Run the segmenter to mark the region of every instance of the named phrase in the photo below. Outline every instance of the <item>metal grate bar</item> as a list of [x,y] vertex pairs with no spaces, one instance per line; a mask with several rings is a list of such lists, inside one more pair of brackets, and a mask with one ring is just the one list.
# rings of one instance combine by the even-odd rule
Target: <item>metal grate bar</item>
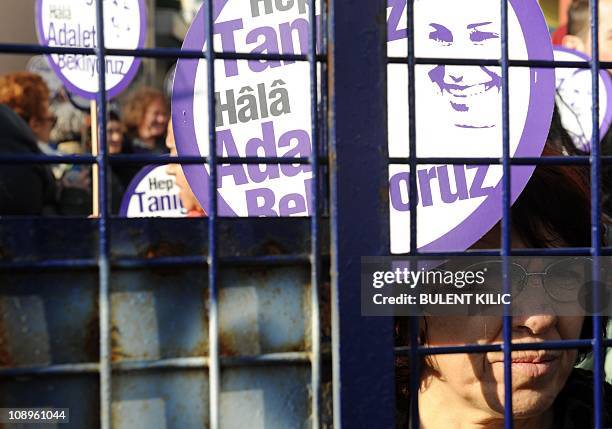
[[[601,238],[601,211],[599,194],[601,175],[600,169],[599,122],[599,76],[600,66],[598,62],[599,56],[599,1],[594,0],[590,1],[592,53],[590,65],[591,71],[592,106],[592,134],[590,160],[591,200],[591,253],[593,257],[592,272],[592,282],[594,290],[593,299],[594,310],[599,308],[599,293],[600,259],[602,245]],[[605,349],[602,343],[601,330],[603,318],[597,313],[593,318],[593,349],[594,359],[593,364],[594,370],[593,385],[594,405],[594,427],[598,429],[603,425],[602,417],[603,403],[602,399],[605,377],[603,369],[603,354]]]
[[[310,219],[311,251],[311,351],[311,428],[316,429],[320,428],[321,376],[321,337],[319,297],[321,266],[319,210],[320,193],[319,144],[318,89],[316,49],[317,51],[317,21],[316,10],[317,0],[312,0],[309,5],[309,29],[310,33],[308,49],[310,82],[311,130],[312,148],[311,146],[310,161],[312,175],[311,188],[311,203],[312,211]],[[321,14],[325,13],[325,0],[321,0],[322,9]],[[326,31],[323,27],[320,31]]]
[[[98,167],[99,217],[99,253],[98,257],[99,265],[99,319],[100,341],[100,361],[99,365],[100,377],[100,420],[102,429],[111,429],[111,350],[110,327],[110,295],[109,287],[110,271],[109,256],[110,252],[109,231],[107,227],[108,217],[108,199],[106,133],[106,102],[105,67],[100,67],[98,78],[99,87],[97,107],[98,123],[98,134],[99,154],[96,159]],[[105,64],[104,29],[103,0],[96,0],[97,36],[97,46],[96,53],[99,65]]]
[[219,328],[218,277],[217,272],[218,268],[217,205],[217,166],[216,137],[216,114],[214,93],[215,89],[215,73],[214,69],[216,54],[214,48],[214,26],[213,1],[207,1],[205,7],[205,20],[204,18],[206,45],[205,54],[207,70],[207,85],[208,91],[207,98],[208,120],[209,155],[207,164],[209,172],[208,195],[208,267],[209,303],[209,403],[210,425],[211,429],[218,429],[220,425],[219,413],[220,407],[220,376]]
[[[502,185],[501,254],[503,258],[502,270],[503,286],[504,294],[510,290],[509,275],[509,262],[508,257],[511,252],[511,225],[510,212],[511,178],[509,132],[509,75],[508,28],[508,0],[500,0],[501,8],[501,49],[502,83],[502,166],[503,170]],[[504,363],[504,423],[506,429],[512,429],[513,425],[512,402],[512,368],[511,364],[512,340],[512,318],[509,305],[504,305],[503,328],[503,340],[502,347]]]
[[[209,359],[205,356],[196,356],[140,361],[122,361],[112,363],[111,368],[113,372],[125,372],[167,369],[204,369],[209,368]],[[219,360],[224,367],[262,366],[297,364],[310,364],[310,352],[283,352],[250,356],[239,356],[223,357]],[[0,369],[0,378],[10,378],[22,376],[37,376],[67,374],[98,373],[100,369],[99,363],[60,364],[54,365],[6,368]]]

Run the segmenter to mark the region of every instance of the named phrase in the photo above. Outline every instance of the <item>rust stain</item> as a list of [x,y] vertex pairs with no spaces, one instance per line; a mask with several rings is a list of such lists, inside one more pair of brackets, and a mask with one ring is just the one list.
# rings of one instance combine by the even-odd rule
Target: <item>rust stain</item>
[[165,241],[160,241],[160,242],[152,244],[148,246],[144,249],[139,252],[138,256],[143,258],[150,259],[160,257],[164,257],[184,255],[186,252],[186,246],[182,243],[171,242]]
[[276,242],[271,240],[266,242],[262,245],[262,250],[265,255],[278,255],[285,254],[286,252],[280,244]]
[[235,350],[234,350],[232,345],[236,343],[232,339],[232,335],[226,332],[220,331],[219,336],[219,348],[221,356],[237,356],[240,354]]
[[320,316],[321,336],[323,341],[331,341],[331,286],[329,281],[320,282],[319,296],[320,312]]
[[121,334],[119,328],[115,326],[111,326],[111,333],[110,337],[111,343],[111,361],[115,362],[126,359],[132,357],[121,350],[120,342],[120,338]]
[[202,301],[202,308],[203,310],[201,314],[202,338],[191,351],[191,356],[208,356],[209,349],[208,324],[208,312],[207,310],[209,306],[209,290],[206,286],[205,288],[203,288],[201,297]]

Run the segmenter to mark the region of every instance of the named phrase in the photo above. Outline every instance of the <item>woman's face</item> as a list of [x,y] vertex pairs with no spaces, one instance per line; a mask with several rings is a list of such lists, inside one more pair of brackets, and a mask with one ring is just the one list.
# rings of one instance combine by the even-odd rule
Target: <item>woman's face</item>
[[[415,4],[415,16],[419,18],[415,22],[416,46],[427,52],[427,56],[438,58],[488,59],[500,57],[501,48],[500,37],[499,4],[488,0],[470,0],[470,8],[465,8],[465,2],[454,0],[418,0]],[[499,119],[496,115],[500,102],[501,75],[491,67],[438,65],[433,67],[428,74],[430,79],[439,89],[440,93],[448,102],[449,112],[442,112],[451,116],[455,126],[463,128],[492,128]]]
[[[431,355],[428,359],[423,380],[424,386],[435,384],[436,391],[450,403],[460,404],[459,408],[476,414],[481,421],[494,420],[504,417],[504,373],[502,352],[490,352],[482,354],[465,354]],[[512,407],[516,419],[536,417],[548,410],[565,383],[578,356],[575,350],[512,351]],[[512,342],[517,343],[532,343],[579,338],[583,323],[584,316],[559,316],[555,314],[554,303],[543,287],[541,276],[528,276],[528,282],[519,295],[513,299],[513,313],[520,314],[512,318]],[[462,344],[502,344],[502,317],[488,316],[443,317],[425,317],[426,333],[426,346],[442,346]],[[541,260],[527,258],[520,263],[529,272],[544,272]],[[500,246],[485,246],[482,241],[478,247],[495,248]],[[513,246],[520,240],[513,238]]]
[[139,127],[139,136],[143,139],[152,139],[162,137],[166,131],[167,125],[168,127],[169,116],[167,108],[163,101],[159,99],[155,99],[146,108],[145,114]]
[[109,154],[116,154],[120,153],[122,149],[124,136],[123,131],[123,124],[119,121],[113,120],[109,120],[107,124],[107,136],[108,150]]

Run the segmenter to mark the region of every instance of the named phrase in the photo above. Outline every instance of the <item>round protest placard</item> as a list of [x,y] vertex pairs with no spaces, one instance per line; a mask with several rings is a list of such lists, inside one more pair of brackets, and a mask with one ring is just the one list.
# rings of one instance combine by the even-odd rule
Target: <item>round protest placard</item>
[[138,217],[186,217],[186,212],[182,205],[179,195],[179,189],[176,184],[174,177],[166,173],[166,165],[155,166],[147,166],[140,170],[130,183],[122,199],[119,215],[131,218]]
[[[288,61],[250,61],[220,60],[215,63],[217,153],[226,156],[308,157],[311,152],[309,72],[308,63]],[[500,157],[502,152],[501,87],[501,67],[420,65],[416,69],[417,155],[421,157]],[[418,247],[423,250],[465,250],[501,219],[501,166],[420,165],[417,172],[418,190]],[[499,4],[487,0],[415,0],[415,45],[417,57],[485,59],[499,59],[501,52]],[[242,2],[238,0],[218,0],[214,2],[215,50],[220,51],[296,54],[308,53],[308,0]],[[218,207],[220,216],[306,216],[310,214],[311,169],[304,165],[221,165],[218,172]],[[547,136],[554,104],[554,70],[521,67],[510,69],[510,147],[512,156],[540,156]],[[173,120],[178,152],[182,155],[208,155],[208,129],[206,60],[179,60],[174,81]],[[509,52],[512,59],[552,60],[552,48],[546,24],[536,0],[509,0]],[[394,157],[408,156],[408,76],[406,64],[388,66],[389,154]],[[408,167],[391,165],[390,180],[391,252],[401,253],[409,250]],[[406,1],[389,0],[387,11],[389,55],[406,56]],[[190,165],[185,167],[187,179],[203,207],[207,209],[208,170],[205,166]],[[203,7],[188,32],[183,49],[205,50]],[[512,202],[517,198],[532,174],[534,167],[517,167],[512,170]]]
[[[590,153],[592,134],[592,92],[591,69],[556,68],[556,100],[563,126],[569,133],[577,149]],[[599,77],[599,130],[600,140],[604,137],[612,122],[612,79],[608,71],[601,69]],[[571,49],[555,46],[554,51],[554,57],[556,61],[590,61],[589,57],[582,53]]]
[[[96,0],[36,0],[36,23],[38,38],[41,45],[61,47],[97,48]],[[146,36],[146,8],[144,0],[104,0],[104,17],[105,47],[113,49],[134,49],[144,47]],[[98,81],[99,66],[97,57],[93,55],[61,54],[52,54],[47,56],[51,66],[69,91],[88,99],[95,99],[99,88]],[[109,97],[114,97],[124,90],[136,75],[140,62],[138,58],[122,56],[105,56],[106,89]]]

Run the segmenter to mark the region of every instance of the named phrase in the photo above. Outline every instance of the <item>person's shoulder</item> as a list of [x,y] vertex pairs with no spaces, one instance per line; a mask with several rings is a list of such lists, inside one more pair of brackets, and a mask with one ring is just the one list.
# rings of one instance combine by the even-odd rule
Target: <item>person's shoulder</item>
[[8,106],[4,104],[0,104],[0,129],[2,129],[2,133],[0,136],[0,150],[3,152],[31,152],[40,153],[36,143],[36,139],[27,123]]
[[[565,429],[585,427],[584,424],[588,422],[592,422],[594,413],[594,388],[596,381],[592,371],[578,368],[574,368],[571,373],[565,385],[558,396],[554,406],[555,412],[556,427]],[[612,423],[612,385],[603,380],[603,421],[608,424]]]

